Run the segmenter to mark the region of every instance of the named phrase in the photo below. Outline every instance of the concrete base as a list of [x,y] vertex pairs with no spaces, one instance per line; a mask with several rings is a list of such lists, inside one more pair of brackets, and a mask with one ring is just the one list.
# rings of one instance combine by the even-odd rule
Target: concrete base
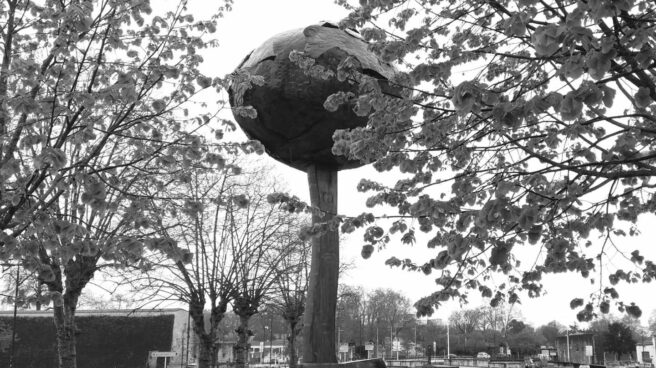
[[338,363],[300,363],[299,365],[298,363],[298,368],[338,368]]
[[378,358],[376,359],[359,360],[340,363],[303,363],[299,364],[299,368],[387,368],[387,367],[383,359]]
[[371,359],[351,361],[342,363],[339,364],[339,368],[386,368],[386,364],[384,360],[380,358]]

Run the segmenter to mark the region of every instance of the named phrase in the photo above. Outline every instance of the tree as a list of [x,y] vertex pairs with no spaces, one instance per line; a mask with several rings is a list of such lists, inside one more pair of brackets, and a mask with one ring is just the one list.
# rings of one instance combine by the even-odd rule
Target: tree
[[[397,291],[390,289],[374,289],[369,296],[368,301],[371,310],[375,315],[374,319],[380,328],[380,337],[386,336],[389,328],[390,339],[397,337],[402,328],[410,322],[409,314],[411,305],[409,299],[405,296]],[[391,353],[391,344],[390,346],[390,355]]]
[[[203,162],[195,162],[191,166],[173,175],[169,180],[176,184],[166,188],[146,188],[145,197],[151,198],[149,205],[157,219],[155,229],[162,238],[167,240],[167,244],[154,249],[164,255],[157,265],[158,273],[150,272],[137,279],[130,275],[126,281],[136,285],[136,290],[148,290],[148,301],[181,300],[187,303],[193,324],[193,330],[199,341],[199,368],[216,367],[220,324],[232,299],[237,275],[237,267],[230,246],[229,209],[234,198],[235,179],[240,169],[232,164],[222,164],[220,168],[203,167]],[[209,322],[205,313],[205,308],[209,308]],[[150,293],[158,297],[153,298]]]
[[366,293],[363,287],[340,284],[338,290],[338,296],[336,312],[336,326],[341,330],[340,335],[340,342],[346,342],[357,341],[359,345],[363,345],[364,313],[366,306]]
[[623,354],[630,354],[636,351],[636,342],[633,337],[630,327],[620,322],[613,322],[608,325],[608,329],[604,336],[605,346],[606,351],[613,352],[620,356]]
[[478,329],[481,325],[481,321],[482,317],[480,311],[476,309],[466,309],[458,311],[451,314],[449,318],[449,322],[451,326],[455,327],[456,331],[460,332],[464,339],[464,349],[467,350],[467,341],[471,334]]
[[252,172],[239,182],[240,191],[233,195],[234,199],[226,209],[226,220],[228,237],[227,241],[235,266],[235,283],[231,295],[233,310],[239,317],[240,323],[237,329],[237,341],[233,347],[236,367],[243,368],[247,364],[250,347],[249,338],[252,334],[248,322],[267,298],[273,298],[276,286],[276,281],[281,273],[295,272],[298,268],[297,264],[288,265],[288,269],[281,268],[295,248],[305,247],[304,242],[299,239],[300,230],[296,224],[303,223],[294,212],[279,208],[277,204],[269,202],[269,195],[277,186],[275,182],[267,179],[266,170],[254,168]]
[[[429,274],[439,272],[438,290],[415,303],[419,314],[429,315],[443,302],[452,298],[464,299],[470,290],[492,298],[492,303],[517,301],[522,290],[532,297],[542,295],[542,275],[550,273],[576,272],[586,279],[593,271],[602,274],[600,292],[571,301],[579,320],[588,321],[614,304],[621,311],[639,317],[639,306],[623,302],[614,286],[620,282],[651,281],[656,277],[656,262],[645,258],[632,242],[617,243],[616,239],[640,233],[635,224],[641,215],[653,212],[656,201],[653,188],[656,172],[654,129],[656,105],[654,3],[646,0],[617,3],[613,1],[490,1],[456,2],[425,0],[365,0],[339,26],[360,27],[362,35],[386,62],[402,62],[405,68],[392,81],[407,89],[400,96],[385,95],[372,76],[349,74],[352,78],[366,80],[367,87],[351,99],[359,113],[370,115],[367,127],[335,132],[333,152],[372,163],[378,171],[398,170],[404,176],[391,187],[363,178],[357,190],[371,193],[367,206],[390,205],[398,210],[398,217],[385,232],[370,213],[344,220],[342,229],[347,232],[366,225],[366,253],[389,242],[395,234],[411,244],[422,232],[436,255],[424,262],[391,258],[386,263]],[[522,244],[547,253],[531,267],[521,267],[512,251]],[[633,262],[613,268],[608,261],[612,248]],[[494,272],[509,280],[494,287],[485,281]],[[601,242],[592,242],[591,236],[602,236]],[[588,249],[578,245],[597,245]]]
[[20,264],[13,267],[7,267],[7,271],[3,273],[1,279],[4,283],[4,287],[0,293],[2,295],[0,302],[13,305],[16,304],[16,307],[22,309],[29,309],[33,307],[37,310],[41,310],[42,305],[45,298],[45,292],[43,283],[39,281],[35,273],[31,273],[25,274],[25,270],[20,270],[14,271],[14,268],[20,268]]
[[542,335],[550,345],[555,346],[556,339],[560,334],[561,331],[565,330],[565,326],[561,325],[558,321],[552,321],[544,325],[537,328],[536,332]]
[[[189,116],[185,106],[199,90],[220,86],[219,80],[206,77],[197,70],[203,58],[196,52],[212,44],[201,37],[215,30],[217,17],[197,22],[186,12],[184,0],[173,11],[154,16],[148,1],[116,2],[107,0],[59,2],[55,1],[36,2],[8,0],[0,3],[0,23],[2,27],[2,63],[0,67],[0,240],[0,259],[22,261],[25,268],[38,273],[39,281],[48,287],[53,304],[60,367],[75,367],[75,310],[80,293],[99,267],[113,265],[122,266],[143,264],[144,231],[135,231],[149,226],[141,197],[133,190],[141,186],[167,186],[156,178],[160,170],[175,170],[176,156],[201,158],[217,163],[216,147],[210,147],[195,131],[210,122],[211,114],[200,110],[199,115]],[[168,243],[150,238],[153,247]]]
[[649,325],[648,328],[652,336],[656,336],[656,310],[652,310],[652,312],[650,316],[648,321]]
[[312,245],[308,242],[303,242],[298,238],[298,244],[289,248],[291,251],[282,259],[276,270],[274,297],[272,303],[273,307],[282,317],[288,325],[288,342],[287,351],[289,355],[289,368],[295,368],[298,366],[297,340],[302,328],[302,318],[305,310],[306,296],[310,266],[309,257]]

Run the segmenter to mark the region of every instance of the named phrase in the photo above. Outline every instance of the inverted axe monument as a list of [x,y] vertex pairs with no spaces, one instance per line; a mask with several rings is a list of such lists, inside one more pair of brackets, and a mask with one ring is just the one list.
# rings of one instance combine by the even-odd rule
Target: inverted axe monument
[[[278,34],[250,53],[236,69],[264,78],[264,84],[233,84],[229,90],[230,102],[233,108],[251,106],[257,111],[257,117],[234,114],[236,120],[248,136],[261,142],[271,157],[307,173],[312,206],[321,211],[312,215],[313,224],[330,221],[337,213],[337,174],[339,170],[361,166],[359,162],[335,156],[331,152],[334,130],[353,128],[366,125],[367,118],[358,116],[353,112],[353,103],[342,104],[334,113],[325,109],[323,104],[329,96],[340,91],[357,94],[359,84],[353,80],[339,81],[335,76],[327,78],[300,68],[299,63],[290,61],[290,53],[313,59],[315,68],[335,71],[348,56],[356,59],[355,67],[358,72],[386,81],[394,75],[394,68],[381,60],[367,48],[367,44],[353,31],[340,29],[328,22]],[[335,322],[339,261],[339,239],[337,230],[329,230],[312,239],[311,268],[303,327],[304,340],[302,353],[304,366],[335,366],[337,362],[335,344]]]

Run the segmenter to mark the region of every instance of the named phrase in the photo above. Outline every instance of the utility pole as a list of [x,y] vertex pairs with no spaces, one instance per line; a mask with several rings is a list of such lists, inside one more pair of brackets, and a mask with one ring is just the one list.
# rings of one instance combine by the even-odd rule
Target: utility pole
[[16,325],[17,317],[18,301],[20,278],[20,264],[16,264],[16,280],[14,302],[13,310],[12,331],[10,351],[10,355],[9,366],[10,368],[14,368],[14,357],[16,337]]
[[393,335],[393,325],[391,321],[390,322],[390,359],[392,359],[393,353],[394,340]]
[[448,321],[447,323],[447,358],[449,357],[450,353],[450,329]]
[[375,358],[378,358],[379,354],[379,337],[378,324],[376,327],[376,340],[375,351],[376,355]]
[[566,334],[566,338],[567,356],[567,361],[570,362],[570,348],[569,333],[569,329],[567,329]]
[[416,359],[417,355],[417,326],[415,323],[414,330],[414,356]]
[[270,357],[269,361],[270,367],[272,362],[273,356],[273,350],[272,346],[273,340],[273,313],[271,313],[270,322]]
[[337,332],[337,345],[339,361],[341,361],[342,354],[341,349],[341,333],[342,329],[338,327]]

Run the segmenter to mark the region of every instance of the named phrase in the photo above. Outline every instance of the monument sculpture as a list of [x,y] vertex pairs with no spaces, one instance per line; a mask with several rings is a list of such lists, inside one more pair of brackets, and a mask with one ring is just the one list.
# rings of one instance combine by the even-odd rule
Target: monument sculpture
[[[329,221],[337,212],[337,171],[357,167],[361,163],[332,155],[334,130],[364,126],[368,119],[354,114],[352,103],[344,103],[335,112],[324,109],[324,101],[335,92],[357,93],[358,81],[327,76],[349,57],[354,61],[357,72],[374,77],[383,82],[384,88],[390,89],[386,81],[394,75],[394,68],[381,60],[367,48],[367,43],[354,31],[340,29],[329,22],[277,34],[249,54],[237,68],[237,73],[244,71],[253,76],[261,76],[265,82],[233,84],[229,90],[230,102],[234,109],[250,106],[256,110],[257,116],[235,113],[235,119],[249,137],[260,141],[269,155],[284,163],[307,173],[312,206],[321,210],[312,216],[313,223]],[[329,230],[313,238],[310,279],[304,318],[304,340],[302,352],[304,366],[332,366],[337,364],[335,344],[335,316],[339,260],[338,230]],[[298,56],[310,61],[315,73],[299,65]]]

